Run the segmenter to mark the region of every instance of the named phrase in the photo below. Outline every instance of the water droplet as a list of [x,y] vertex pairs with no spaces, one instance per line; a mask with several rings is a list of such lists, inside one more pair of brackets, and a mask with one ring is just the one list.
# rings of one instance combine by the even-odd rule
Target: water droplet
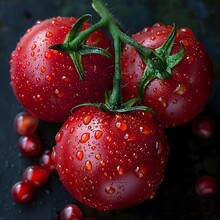
[[85,167],[87,171],[90,171],[92,168],[92,163],[91,162],[87,160],[85,164]]
[[95,133],[95,138],[98,139],[102,136],[103,132],[99,130],[98,129]]
[[183,40],[182,42],[185,47],[189,45],[189,44],[188,40]]
[[146,135],[149,135],[151,132],[150,128],[148,126],[144,125],[142,127],[141,125],[139,129],[140,131],[140,132]]
[[149,199],[153,199],[154,198],[156,194],[155,191],[153,192],[149,195]]
[[56,168],[57,170],[57,171],[61,172],[62,171],[62,167],[59,163]]
[[117,165],[117,170],[119,175],[123,175],[124,173],[124,168],[119,165],[118,167]]
[[34,50],[36,48],[36,44],[33,44],[31,48],[31,50]]
[[169,104],[165,101],[167,100],[165,100],[161,97],[159,97],[158,100],[160,102],[165,109],[168,105]]
[[186,91],[186,87],[182,84],[178,84],[178,85],[174,91],[174,93],[178,94],[179,95],[183,95]]
[[65,94],[62,92],[61,92],[57,89],[56,88],[55,93],[57,96],[57,97],[62,98]]
[[95,155],[95,158],[98,160],[102,159],[101,158],[101,154],[99,153]]
[[17,48],[17,52],[20,52],[22,48],[19,46]]
[[87,125],[91,122],[92,118],[92,116],[91,115],[87,115],[83,118],[83,122],[86,126]]
[[106,139],[109,143],[110,142],[112,141],[112,137],[111,136],[107,136]]
[[103,161],[102,161],[99,163],[103,166],[105,166],[105,162]]
[[161,154],[162,150],[163,150],[163,146],[160,142],[156,142],[155,147],[157,151],[158,155]]
[[146,165],[139,165],[141,166],[137,166],[135,170],[135,174],[138,178],[142,178],[146,176],[147,174],[147,169]]
[[87,142],[90,138],[90,134],[88,133],[84,133],[81,137],[80,142],[83,143]]
[[194,59],[193,56],[187,56],[186,58],[190,64],[191,63],[195,60]]
[[72,127],[69,132],[71,135],[74,131],[75,129],[76,128]]
[[115,122],[117,123],[115,124],[117,129],[121,130],[122,131],[126,131],[127,130],[127,126],[126,122],[122,121],[123,122],[117,121],[119,122]]
[[48,82],[52,80],[52,77],[49,75],[48,74],[45,78],[47,82],[48,80]]
[[52,32],[50,32],[48,31],[45,36],[48,38],[52,37],[53,36]]
[[152,37],[151,35],[151,39],[153,42],[156,38],[157,37],[153,35]]
[[111,185],[110,187],[106,187],[105,190],[106,193],[109,194],[113,194],[115,191],[115,187],[114,189]]
[[129,134],[127,140],[129,142],[135,142],[136,140],[136,136],[133,134]]
[[47,52],[46,52],[44,56],[46,59],[50,59],[51,58],[51,54]]
[[46,71],[46,67],[42,66],[41,68],[41,72],[44,73]]
[[83,154],[84,156],[83,151],[80,150],[76,152],[76,157],[78,160],[82,160],[83,158]]
[[32,51],[31,54],[31,55],[33,58],[35,54],[36,53]]
[[62,130],[58,132],[55,137],[56,142],[59,143],[61,140],[63,136],[64,132]]

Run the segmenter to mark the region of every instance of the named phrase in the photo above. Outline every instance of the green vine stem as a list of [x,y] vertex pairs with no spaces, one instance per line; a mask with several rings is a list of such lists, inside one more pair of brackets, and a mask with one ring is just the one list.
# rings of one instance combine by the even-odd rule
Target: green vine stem
[[[113,39],[115,55],[115,70],[113,78],[113,88],[111,92],[107,91],[106,94],[106,100],[105,104],[92,104],[99,106],[101,110],[115,112],[125,112],[133,110],[145,110],[150,111],[152,110],[145,106],[133,106],[138,101],[142,104],[143,92],[150,79],[154,79],[156,77],[165,79],[170,76],[172,67],[176,65],[183,57],[184,53],[184,48],[177,54],[170,56],[170,52],[176,35],[176,27],[174,26],[173,30],[166,42],[157,50],[152,50],[140,44],[120,30],[115,21],[115,20],[103,2],[103,0],[92,0],[92,6],[94,9],[101,17],[99,21],[83,31],[81,31],[82,24],[92,16],[88,15],[85,15],[78,19],[63,44],[54,45],[49,48],[60,50],[64,52],[69,53],[81,78],[84,79],[83,67],[81,61],[81,56],[85,54],[94,53],[102,54],[111,58],[111,56],[108,52],[101,48],[95,48],[84,45],[84,42],[91,34],[100,29],[107,28]],[[122,102],[122,90],[121,55],[122,43],[129,44],[135,48],[142,58],[146,65],[146,69],[144,70],[143,77],[140,83],[139,92],[140,97],[131,100],[125,103]],[[88,103],[77,106],[92,105]]]

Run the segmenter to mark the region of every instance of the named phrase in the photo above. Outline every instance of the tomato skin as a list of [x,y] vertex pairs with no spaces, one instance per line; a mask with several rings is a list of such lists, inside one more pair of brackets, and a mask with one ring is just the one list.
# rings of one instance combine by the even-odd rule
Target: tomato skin
[[151,114],[147,112],[139,111],[118,114],[112,113],[100,112],[97,107],[84,107],[75,111],[64,124],[56,136],[56,145],[54,148],[54,153],[56,160],[57,170],[61,180],[68,191],[79,201],[87,205],[100,210],[106,210],[123,208],[128,207],[141,202],[146,199],[154,197],[156,190],[164,177],[167,161],[167,157],[169,150],[164,133],[155,121]]
[[[10,66],[11,86],[17,98],[27,110],[37,117],[47,121],[58,122],[62,122],[66,120],[70,114],[70,109],[76,105],[87,102],[103,102],[105,90],[112,88],[112,76],[114,64],[112,60],[104,56],[96,54],[84,55],[82,59],[85,73],[85,81],[81,80],[69,55],[65,53],[56,51],[48,48],[49,46],[64,42],[65,38],[72,26],[76,21],[76,17],[54,17],[37,23],[24,34],[21,38],[11,56]],[[86,45],[100,47],[106,49],[112,54],[111,41],[100,31],[96,31],[85,41]],[[86,21],[82,28],[85,29],[91,25]]]
[[[192,31],[187,28],[181,28],[178,31],[171,53],[176,53],[180,51],[180,41],[182,42],[185,48],[185,54],[183,59],[172,70],[172,76],[166,80],[154,79],[146,88],[144,98],[144,104],[153,109],[158,120],[165,128],[169,127],[173,127],[187,123],[202,111],[208,100],[211,91],[213,75],[212,70],[212,65],[209,57],[203,46],[194,36]],[[122,64],[123,92],[125,100],[127,100],[138,95],[138,84],[142,76],[145,65],[135,50],[129,46],[125,46],[122,56]],[[133,39],[145,46],[155,49],[161,46],[170,34],[172,27],[157,23],[154,26],[145,28],[140,32],[133,35]]]

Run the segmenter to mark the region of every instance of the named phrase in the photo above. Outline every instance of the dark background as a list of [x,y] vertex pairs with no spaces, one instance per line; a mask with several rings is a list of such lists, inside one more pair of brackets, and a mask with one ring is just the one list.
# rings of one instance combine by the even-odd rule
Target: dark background
[[[220,141],[218,137],[220,114],[220,85],[219,81],[220,75],[220,27],[219,23],[220,17],[220,0],[111,0],[107,1],[110,9],[126,32],[130,34],[137,32],[146,26],[150,26],[159,21],[166,24],[176,23],[181,27],[188,27],[192,28],[196,36],[205,46],[213,62],[215,80],[211,97],[203,113],[213,118],[216,125],[216,131],[213,137],[208,140],[204,141],[194,136],[191,131],[191,123],[175,129],[166,130],[171,148],[170,158],[165,181],[161,185],[154,200],[144,202],[128,209],[111,212],[99,212],[80,205],[86,215],[100,216],[106,219],[111,216],[115,219],[142,219],[151,220],[168,219],[183,220],[193,219],[216,220],[220,219],[220,202],[219,193],[213,197],[205,199],[199,198],[194,192],[194,184],[197,177],[204,174],[212,175],[220,182]],[[0,220],[17,220],[36,219],[48,220],[55,219],[57,212],[70,202],[76,202],[64,189],[56,174],[52,175],[47,185],[43,188],[38,190],[32,200],[26,204],[15,204],[11,198],[10,191],[13,184],[21,179],[25,167],[38,163],[38,158],[30,159],[25,158],[18,152],[17,145],[18,136],[13,127],[13,121],[16,114],[23,110],[15,98],[10,87],[9,66],[10,54],[25,31],[37,21],[56,16],[74,16],[78,17],[85,13],[90,13],[94,15],[93,21],[97,21],[97,17],[90,5],[91,1],[87,0],[4,0],[0,0]],[[44,149],[50,149],[54,144],[54,136],[60,126],[59,124],[52,124],[41,121],[37,132],[42,141]]]

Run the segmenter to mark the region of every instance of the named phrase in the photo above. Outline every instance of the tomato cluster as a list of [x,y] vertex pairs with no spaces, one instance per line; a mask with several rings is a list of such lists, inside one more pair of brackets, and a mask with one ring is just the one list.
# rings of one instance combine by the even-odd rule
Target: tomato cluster
[[[116,209],[128,207],[154,197],[156,190],[164,178],[169,150],[164,131],[165,128],[181,125],[188,122],[202,111],[208,99],[212,84],[212,69],[211,62],[203,46],[195,37],[190,29],[186,28],[178,29],[172,44],[164,50],[164,45],[171,41],[169,36],[173,34],[171,26],[158,23],[151,27],[147,27],[130,38],[124,36],[115,25],[111,18],[106,23],[106,17],[94,26],[88,23],[85,16],[78,20],[74,17],[58,17],[39,22],[27,31],[20,40],[12,54],[10,64],[11,86],[16,96],[26,110],[41,119],[52,122],[64,122],[60,130],[55,137],[56,145],[53,149],[53,156],[59,176],[65,187],[77,200],[86,205],[102,210]],[[139,86],[146,72],[155,75],[144,90],[144,106],[138,106],[136,102],[139,98]],[[90,31],[102,25],[109,27],[114,39],[114,51],[111,42],[101,30]],[[39,183],[28,179],[31,173],[40,172],[38,168],[31,167],[24,175],[25,183],[32,181],[37,188]],[[125,39],[125,44],[121,57],[119,51],[119,40]],[[181,60],[174,62],[177,53],[181,54],[184,50],[184,55]],[[77,73],[83,68],[85,79],[81,80]],[[113,91],[106,94],[106,104],[99,104],[104,101],[105,94],[109,89]],[[23,147],[21,142],[20,147],[22,152],[32,147]],[[109,56],[103,56],[104,51],[110,56],[115,57],[115,63]],[[94,1],[100,9],[101,1]],[[122,92],[125,103],[121,103],[121,94]],[[152,111],[146,111],[145,106],[149,107]],[[32,142],[37,142],[36,138],[32,138]],[[71,111],[76,105],[78,109]],[[113,32],[114,28],[118,33]],[[147,70],[152,66],[151,71]],[[169,78],[165,75],[169,73]]]

